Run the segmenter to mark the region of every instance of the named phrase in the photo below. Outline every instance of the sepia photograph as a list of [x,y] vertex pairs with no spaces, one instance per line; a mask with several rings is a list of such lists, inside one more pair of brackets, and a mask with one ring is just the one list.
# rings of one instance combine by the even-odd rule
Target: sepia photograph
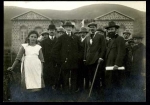
[[3,102],[146,102],[146,1],[3,1],[4,15],[4,31],[3,38],[4,36],[3,71]]

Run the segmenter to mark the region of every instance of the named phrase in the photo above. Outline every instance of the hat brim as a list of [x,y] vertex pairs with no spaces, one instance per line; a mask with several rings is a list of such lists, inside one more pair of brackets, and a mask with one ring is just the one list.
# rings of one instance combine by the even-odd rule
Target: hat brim
[[138,37],[132,37],[138,39],[143,39],[143,37],[139,36],[140,37],[136,36]]
[[49,33],[42,33],[41,35],[43,36],[44,35],[49,35]]
[[88,27],[93,26],[97,27],[97,24],[92,24],[88,25]]
[[70,26],[74,28],[74,25],[62,25],[62,27]]
[[88,31],[81,31],[78,33],[88,33]]
[[131,33],[129,32],[123,32],[123,34],[130,34],[131,36]]
[[65,32],[63,31],[56,31],[59,32]]
[[114,27],[118,29],[120,27],[117,25],[113,25],[115,26],[108,26],[104,28],[107,29]]

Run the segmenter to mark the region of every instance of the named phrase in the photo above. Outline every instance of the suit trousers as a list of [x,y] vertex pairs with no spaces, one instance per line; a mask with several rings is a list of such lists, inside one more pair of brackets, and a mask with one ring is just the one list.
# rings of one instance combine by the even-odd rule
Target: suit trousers
[[62,71],[63,85],[62,84],[64,91],[65,92],[69,92],[69,77],[71,77],[71,91],[74,92],[76,91],[77,87],[77,69],[70,69],[72,70],[68,69],[63,69]]
[[[97,64],[97,62],[91,65],[87,65],[87,71],[85,81],[86,81],[85,84],[85,88],[88,89],[89,87],[89,83],[90,81],[92,85],[94,75],[96,70]],[[101,69],[98,69],[96,77],[93,85],[93,89],[96,90],[100,88],[100,75],[99,70]]]
[[77,74],[77,87],[81,89],[81,91],[84,87],[84,81],[86,70],[86,65],[85,67],[84,62],[82,62],[79,64],[79,68]]

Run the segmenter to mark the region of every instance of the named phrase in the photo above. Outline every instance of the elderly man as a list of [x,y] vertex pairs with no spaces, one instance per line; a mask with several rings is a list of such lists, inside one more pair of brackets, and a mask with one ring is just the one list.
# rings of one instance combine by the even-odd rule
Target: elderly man
[[63,86],[65,93],[68,93],[69,91],[69,82],[70,72],[71,74],[71,92],[73,92],[74,93],[77,89],[77,74],[78,64],[80,53],[80,48],[81,50],[79,38],[72,33],[72,31],[74,27],[70,21],[67,21],[63,26],[66,31],[63,35],[59,37],[53,48],[53,55],[52,53],[53,57],[53,58],[59,65],[61,67],[63,80]]
[[[100,58],[104,60],[104,58],[106,47],[106,41],[104,35],[102,35],[98,33],[96,33],[97,26],[98,25],[94,22],[88,24],[89,29],[89,33],[87,37],[86,38],[86,42],[84,43],[86,43],[85,47],[86,45],[85,54],[85,58],[86,62],[85,63],[87,67],[87,75],[85,87],[88,89],[89,87],[89,82],[91,82],[92,84],[92,82],[96,68],[96,67],[98,63],[98,59]],[[93,92],[94,90],[97,94],[97,90],[98,92],[100,88],[100,78],[103,79],[101,76],[102,72],[103,74],[102,64],[100,66],[97,74],[96,77],[93,87]]]
[[[125,50],[125,43],[124,38],[120,36],[117,33],[117,29],[120,27],[114,23],[116,22],[111,21],[110,23],[109,21],[109,25],[106,28],[108,32],[108,37],[112,38],[111,39],[108,44],[108,45],[105,58],[106,66],[113,66],[113,70],[111,71],[105,71],[105,87],[106,85],[105,90],[109,93],[105,95],[107,96],[111,95],[111,98],[109,99],[117,99],[115,96],[116,94],[115,93],[116,91],[114,90],[119,90],[122,85],[125,82],[121,79],[123,79],[124,71],[117,70],[119,66],[120,67],[125,65],[122,64],[124,64]],[[117,97],[119,98],[121,96]]]

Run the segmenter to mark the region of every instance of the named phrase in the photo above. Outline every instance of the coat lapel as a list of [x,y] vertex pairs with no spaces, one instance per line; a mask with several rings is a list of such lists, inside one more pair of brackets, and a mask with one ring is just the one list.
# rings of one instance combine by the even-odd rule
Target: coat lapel
[[116,39],[113,39],[115,40],[111,40],[113,41],[109,43],[111,43],[108,47],[107,51],[106,56],[107,57],[114,43]]

